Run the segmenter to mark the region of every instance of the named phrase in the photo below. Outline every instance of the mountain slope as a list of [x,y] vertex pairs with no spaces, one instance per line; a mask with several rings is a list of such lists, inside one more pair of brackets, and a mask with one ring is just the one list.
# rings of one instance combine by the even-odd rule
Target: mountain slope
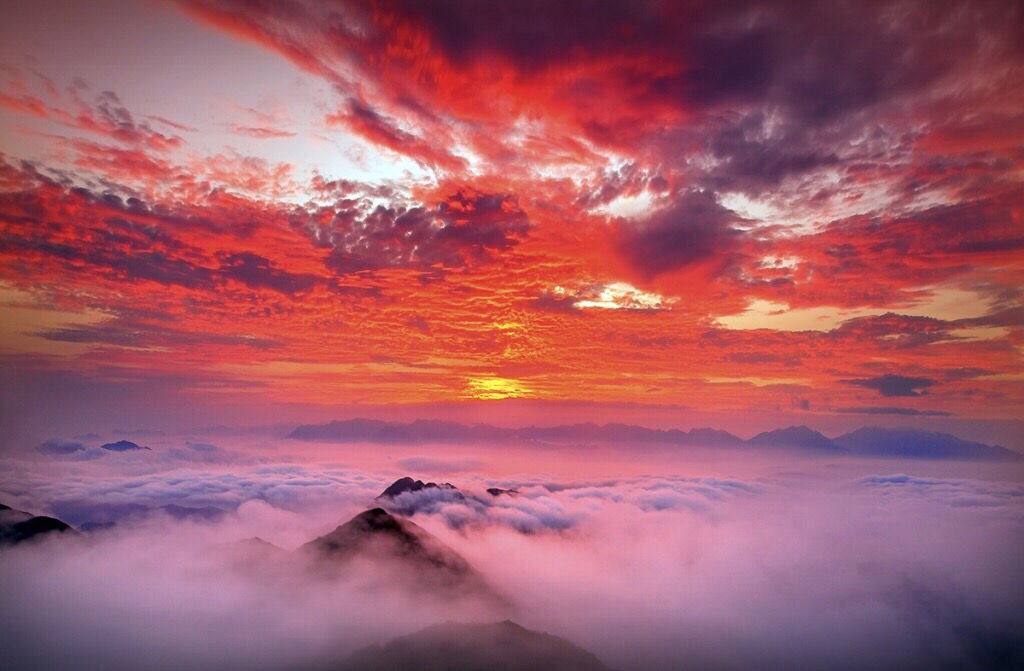
[[511,621],[489,624],[463,624],[449,623],[430,627],[412,635],[400,637],[382,646],[375,646],[356,652],[340,667],[339,671],[511,671],[609,671],[607,667],[591,653],[558,637],[528,630]]
[[54,518],[43,516],[34,516],[29,513],[13,509],[0,503],[0,545],[13,545],[43,537],[48,537],[66,534],[78,536],[78,532],[62,521]]
[[763,447],[778,447],[804,450],[807,451],[833,453],[840,453],[844,451],[831,440],[822,434],[805,426],[794,426],[761,433],[746,441],[748,445]]
[[463,557],[411,521],[395,517],[380,507],[361,513],[331,532],[301,546],[297,552],[309,558],[318,566],[330,573],[336,572],[354,561],[362,560],[374,568],[389,571],[390,577],[408,582],[417,588],[493,596],[492,592],[483,579]]

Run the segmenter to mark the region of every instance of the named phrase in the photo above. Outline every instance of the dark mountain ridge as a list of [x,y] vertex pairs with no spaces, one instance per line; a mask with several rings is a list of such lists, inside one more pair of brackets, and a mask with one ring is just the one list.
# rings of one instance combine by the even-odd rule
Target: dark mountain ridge
[[42,538],[62,535],[79,536],[78,532],[61,520],[45,516],[37,516],[0,504],[0,546],[7,545],[13,545]]
[[449,421],[421,420],[405,423],[368,419],[335,420],[322,425],[301,425],[288,434],[285,438],[306,441],[348,442],[363,442],[393,444],[441,442],[568,442],[572,441],[613,442],[625,441],[651,443],[726,446],[742,446],[743,440],[727,432],[706,428],[684,431],[676,429],[662,430],[616,423],[603,424],[585,423],[547,427],[506,428],[483,424],[467,425]]
[[1003,447],[965,440],[951,434],[905,429],[888,429],[877,427],[864,427],[833,439],[836,445],[852,454],[861,456],[922,459],[947,459],[1016,461],[1022,458],[1020,454]]

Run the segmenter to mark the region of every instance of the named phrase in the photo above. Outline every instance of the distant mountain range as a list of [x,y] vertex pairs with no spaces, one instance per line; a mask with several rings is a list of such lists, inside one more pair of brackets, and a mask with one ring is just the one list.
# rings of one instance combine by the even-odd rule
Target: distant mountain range
[[653,444],[723,448],[784,449],[810,454],[926,459],[1016,461],[1024,459],[1024,455],[1003,447],[968,441],[949,434],[909,429],[866,427],[832,439],[805,426],[796,426],[761,433],[746,441],[725,431],[707,428],[697,428],[686,431],[675,429],[664,430],[614,423],[601,425],[589,423],[544,427],[506,428],[483,424],[468,425],[456,422],[433,420],[418,420],[406,423],[369,419],[349,419],[314,425],[300,425],[285,438],[306,441],[403,444],[432,443],[587,443]]
[[709,429],[695,429],[691,431],[650,429],[638,426],[613,423],[601,425],[590,423],[544,427],[506,428],[483,424],[467,425],[456,422],[436,420],[418,420],[408,423],[391,422],[372,419],[335,420],[319,425],[302,425],[293,430],[286,438],[310,441],[396,443],[463,442],[507,442],[518,441],[541,442],[630,442],[730,446],[743,445],[743,440],[726,432]]

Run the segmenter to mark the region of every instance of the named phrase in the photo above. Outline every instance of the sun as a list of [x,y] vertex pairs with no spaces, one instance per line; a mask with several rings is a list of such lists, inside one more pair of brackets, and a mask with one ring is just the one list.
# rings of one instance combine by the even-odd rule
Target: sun
[[533,391],[521,381],[492,375],[467,378],[464,397],[482,400],[497,400],[515,398],[527,398],[533,395]]

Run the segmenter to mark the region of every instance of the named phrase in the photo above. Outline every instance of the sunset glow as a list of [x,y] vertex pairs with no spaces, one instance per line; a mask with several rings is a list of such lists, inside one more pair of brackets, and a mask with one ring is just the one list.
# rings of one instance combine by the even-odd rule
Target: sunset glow
[[[323,669],[357,650],[421,631],[429,650],[436,622],[509,622],[485,633],[520,643],[536,630],[568,639],[620,669],[1012,669],[1024,664],[1024,581],[1010,560],[1024,555],[1024,3],[1007,0],[49,0],[0,6],[0,519],[0,602],[0,669],[56,669],[79,657],[102,669]],[[357,568],[323,588],[345,560],[394,568],[373,541],[385,535],[404,553],[417,546],[432,570],[396,574],[471,593],[466,609],[384,581],[356,584]],[[4,548],[29,539],[38,526],[82,543],[66,553]],[[2,652],[10,641],[66,641],[35,656]],[[223,639],[209,639],[208,623],[230,623]],[[93,612],[100,623],[126,620],[93,637]],[[245,573],[270,555],[268,575]]]
[[[840,65],[786,59],[794,45],[758,37],[747,50],[710,55],[733,39],[801,28],[780,6],[754,20],[680,4],[607,6],[586,19],[570,48],[541,25],[516,24],[502,4],[455,20],[455,6],[432,13],[419,4],[281,7],[206,1],[175,4],[103,3],[90,9],[67,2],[61,23],[48,23],[40,6],[11,8],[3,53],[2,298],[8,364],[24,371],[62,371],[85,383],[113,378],[143,384],[174,378],[176,402],[208,404],[244,395],[247,403],[386,403],[456,402],[467,397],[695,405],[724,412],[799,407],[814,416],[891,403],[845,381],[894,374],[932,379],[929,394],[895,401],[903,409],[1005,420],[1021,416],[1021,76],[1012,26],[997,4],[978,6],[956,20],[935,10],[894,73],[882,75],[912,29],[897,22],[860,45],[848,30],[877,20],[851,7],[818,24],[831,34],[809,50],[849,49]],[[99,37],[104,15],[129,27],[124,42]],[[190,54],[168,71],[138,63],[175,51]],[[447,26],[472,21],[481,24],[458,40]],[[576,11],[550,8],[552,25]],[[990,47],[964,59],[983,34]],[[146,33],[158,21],[174,30]]]

